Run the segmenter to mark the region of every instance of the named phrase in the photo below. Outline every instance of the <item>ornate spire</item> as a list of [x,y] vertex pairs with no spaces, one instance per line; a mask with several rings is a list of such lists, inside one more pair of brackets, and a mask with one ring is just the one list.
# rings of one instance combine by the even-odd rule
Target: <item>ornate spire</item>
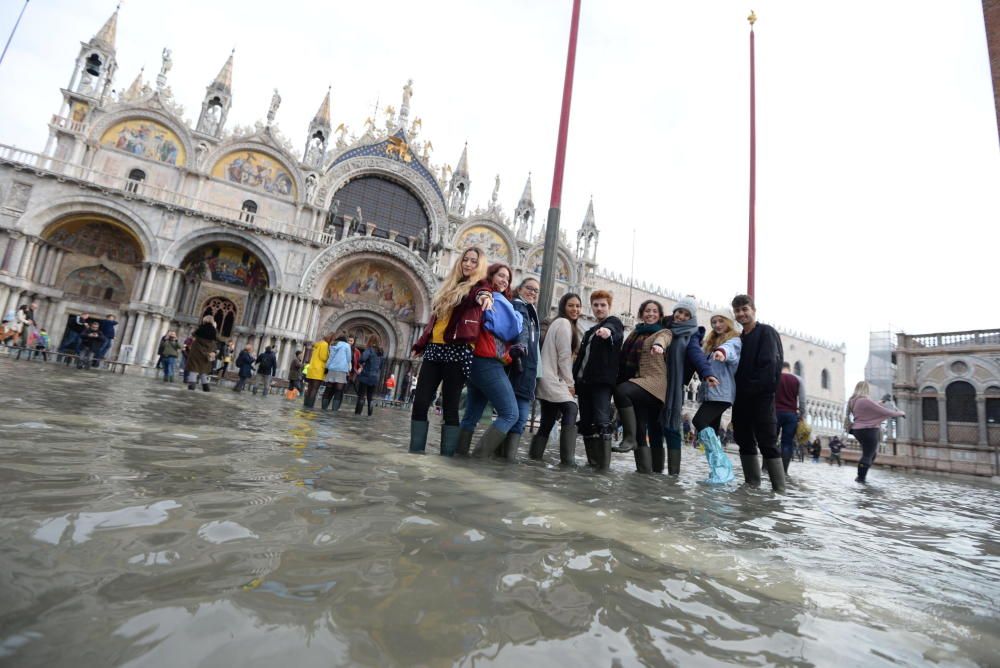
[[330,116],[330,97],[331,87],[328,87],[328,90],[324,99],[316,113],[313,120],[313,124],[322,125],[329,127],[331,123]]
[[453,176],[459,176],[467,178],[469,177],[468,161],[467,154],[467,143],[466,141],[458,164],[453,173]]
[[116,34],[118,15],[120,8],[120,3],[112,15],[107,20],[99,31],[94,37],[92,41],[100,44],[111,50],[115,49]]
[[231,94],[233,62],[235,48],[233,48],[229,57],[211,86]]
[[595,217],[593,203],[593,197],[591,196],[589,204],[581,230],[597,230]]
[[143,87],[143,82],[142,80],[144,72],[144,66],[143,66],[135,79],[126,91],[124,97],[127,100],[133,100],[139,96]]
[[531,180],[531,173],[529,172],[523,192],[517,206],[519,208],[524,208],[533,207]]

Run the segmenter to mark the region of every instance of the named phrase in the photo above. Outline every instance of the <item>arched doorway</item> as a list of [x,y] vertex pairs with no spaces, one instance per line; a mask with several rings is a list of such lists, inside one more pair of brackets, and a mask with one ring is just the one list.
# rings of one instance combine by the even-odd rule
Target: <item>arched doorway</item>
[[209,315],[215,319],[221,336],[228,339],[241,327],[253,328],[265,315],[267,290],[271,283],[266,266],[254,252],[234,242],[215,242],[202,245],[188,253],[182,261],[180,267],[184,275],[175,306],[178,318],[190,320]]
[[431,228],[430,219],[424,206],[415,194],[406,186],[379,175],[368,174],[352,179],[335,193],[327,221],[327,231],[336,234],[338,239],[355,234],[367,234],[367,225],[374,225],[372,236],[385,239],[405,245],[413,243],[420,253],[426,258]]

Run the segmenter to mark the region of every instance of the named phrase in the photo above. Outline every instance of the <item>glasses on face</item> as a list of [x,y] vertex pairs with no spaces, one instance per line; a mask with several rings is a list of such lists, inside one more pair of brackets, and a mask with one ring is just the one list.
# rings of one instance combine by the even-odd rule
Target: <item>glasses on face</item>
[[528,286],[524,286],[526,287],[522,288],[524,291],[530,294],[538,294],[539,292],[539,288]]

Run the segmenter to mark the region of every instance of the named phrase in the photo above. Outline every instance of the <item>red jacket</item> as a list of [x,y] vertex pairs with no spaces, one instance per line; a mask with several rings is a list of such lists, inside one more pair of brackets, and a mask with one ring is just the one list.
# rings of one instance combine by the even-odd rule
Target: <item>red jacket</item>
[[[490,292],[489,282],[484,279],[471,288],[469,292],[457,306],[453,309],[444,336],[445,343],[474,343],[480,334],[483,316],[482,308],[476,300],[478,295],[482,292]],[[412,350],[415,354],[421,354],[430,340],[437,319],[433,316],[424,329],[417,342],[413,345]]]

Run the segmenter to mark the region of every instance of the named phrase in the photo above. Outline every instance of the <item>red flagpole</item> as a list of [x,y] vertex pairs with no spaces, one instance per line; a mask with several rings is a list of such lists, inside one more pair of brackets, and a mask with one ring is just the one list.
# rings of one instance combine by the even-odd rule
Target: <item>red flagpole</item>
[[756,189],[756,147],[755,124],[755,72],[754,49],[754,37],[753,26],[756,20],[756,16],[752,11],[748,18],[750,25],[750,166],[749,193],[749,226],[747,294],[753,297],[755,289],[755,197]]

